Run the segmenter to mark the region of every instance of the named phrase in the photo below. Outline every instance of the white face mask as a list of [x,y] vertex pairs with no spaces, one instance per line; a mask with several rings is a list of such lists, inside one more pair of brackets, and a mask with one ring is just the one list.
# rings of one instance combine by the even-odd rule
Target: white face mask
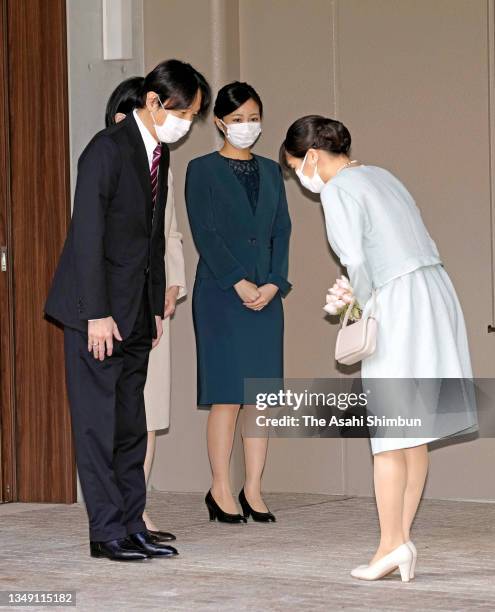
[[[155,122],[154,113],[150,111],[153,119],[153,123],[157,137],[161,142],[168,143],[174,143],[184,136],[190,129],[192,121],[181,118],[166,110],[166,117],[164,122],[161,126]],[[158,99],[161,106],[165,110],[160,100]]]
[[309,177],[303,174],[303,170],[307,155],[306,153],[300,168],[296,169],[296,173],[302,185],[307,189],[314,193],[320,193],[324,187],[325,183],[321,178],[318,172],[316,163],[314,172],[312,177]]
[[244,149],[250,147],[257,139],[262,131],[260,122],[253,122],[234,123],[226,124],[220,119],[221,123],[227,128],[226,138],[235,148]]

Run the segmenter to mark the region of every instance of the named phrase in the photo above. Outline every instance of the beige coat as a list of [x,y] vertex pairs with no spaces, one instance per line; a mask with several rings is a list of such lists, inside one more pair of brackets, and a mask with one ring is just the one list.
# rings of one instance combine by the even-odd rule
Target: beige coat
[[[150,354],[147,381],[144,389],[147,424],[147,431],[154,431],[168,428],[170,411],[171,362],[170,351],[170,318],[163,320],[163,335],[157,347],[152,350]],[[166,249],[165,260],[167,288],[173,286],[179,286],[178,300],[186,295],[185,270],[182,243],[182,234],[178,231],[175,211],[172,173],[169,168],[168,179],[168,193],[164,219]]]

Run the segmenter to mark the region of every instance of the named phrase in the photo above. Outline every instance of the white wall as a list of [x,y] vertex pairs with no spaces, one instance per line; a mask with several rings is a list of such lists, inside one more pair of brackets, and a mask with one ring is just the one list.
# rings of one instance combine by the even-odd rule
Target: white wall
[[103,61],[102,0],[67,0],[68,61],[69,65],[69,113],[71,164],[71,185],[74,192],[78,156],[95,133],[104,127],[104,113],[108,97],[115,87],[127,77],[144,74],[143,47],[143,0],[133,0],[133,59],[118,61]]

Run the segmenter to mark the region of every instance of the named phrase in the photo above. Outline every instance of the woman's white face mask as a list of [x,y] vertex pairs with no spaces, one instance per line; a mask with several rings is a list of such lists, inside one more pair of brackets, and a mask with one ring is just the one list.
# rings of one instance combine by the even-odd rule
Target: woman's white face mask
[[306,160],[308,152],[306,154],[300,167],[301,168],[296,169],[296,174],[300,181],[302,186],[314,193],[320,193],[324,187],[325,183],[321,178],[318,172],[317,168],[318,160],[316,161],[314,172],[312,177],[309,177],[303,174],[303,170]]
[[233,123],[227,124],[220,119],[220,121],[225,127],[227,131],[225,135],[227,139],[235,148],[244,149],[252,146],[259,136],[262,130],[260,121],[256,121],[237,123]]

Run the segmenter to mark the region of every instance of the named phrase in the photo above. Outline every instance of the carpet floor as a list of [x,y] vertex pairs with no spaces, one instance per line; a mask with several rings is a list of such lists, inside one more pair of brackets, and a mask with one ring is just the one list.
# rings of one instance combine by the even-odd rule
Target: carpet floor
[[154,559],[136,563],[118,563],[89,557],[86,514],[83,505],[4,504],[0,506],[0,590],[75,590],[78,609],[83,611],[176,610],[213,612],[349,610],[384,611],[446,611],[495,610],[495,504],[424,500],[414,527],[413,539],[418,549],[417,578],[406,585],[401,582],[398,572],[378,582],[362,582],[349,577],[350,569],[369,560],[377,543],[377,520],[374,500],[366,498],[350,498],[303,494],[266,494],[265,500],[278,519],[277,524],[261,524],[250,521],[245,525],[210,523],[202,495],[190,493],[168,493],[153,491],[148,494],[148,511],[159,526],[176,534],[179,557],[171,559]]

